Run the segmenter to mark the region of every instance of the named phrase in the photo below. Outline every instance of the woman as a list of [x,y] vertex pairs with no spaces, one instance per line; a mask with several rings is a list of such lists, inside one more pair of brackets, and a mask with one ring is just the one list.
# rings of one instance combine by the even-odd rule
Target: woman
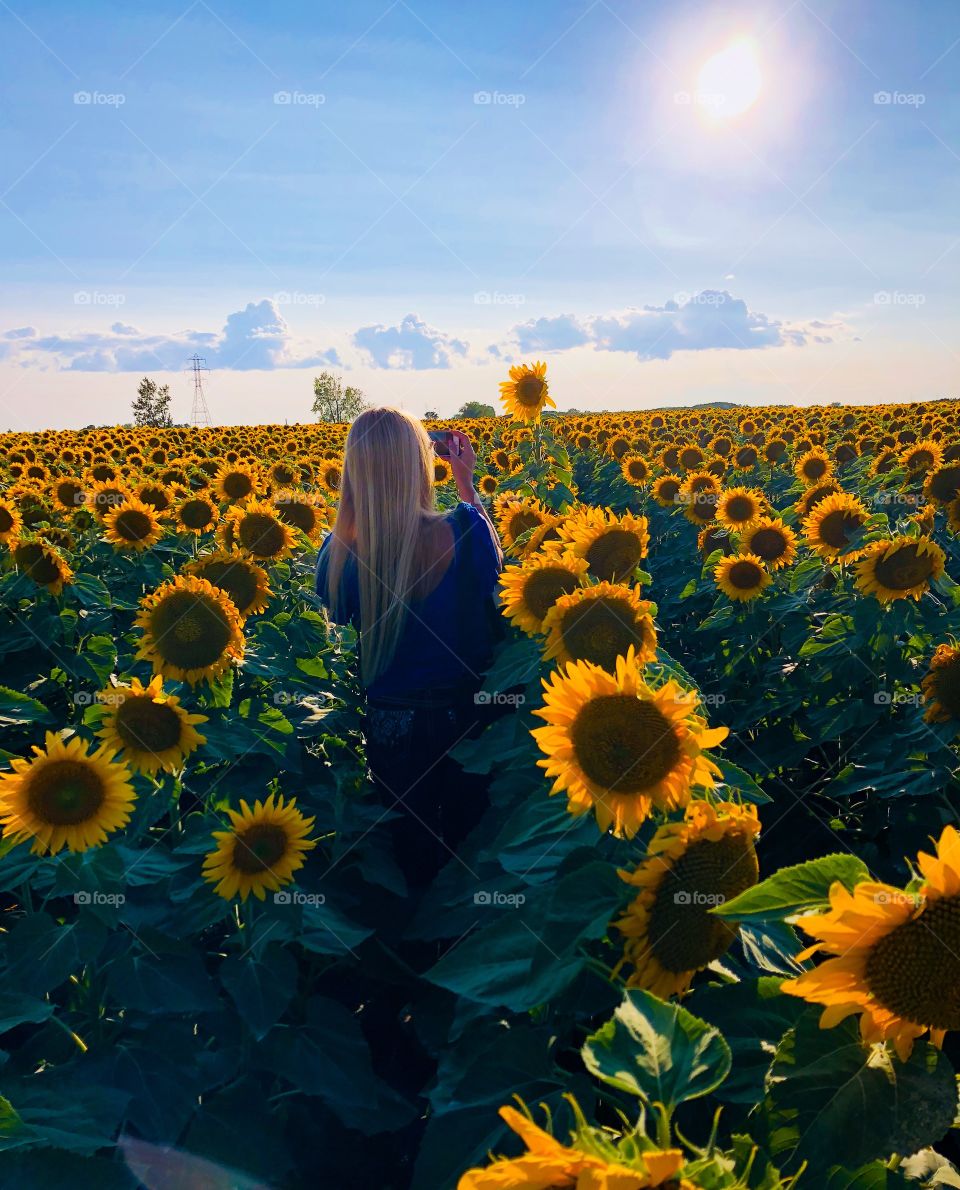
[[482,785],[463,774],[446,753],[481,721],[474,697],[492,650],[492,598],[503,559],[496,532],[472,483],[476,456],[467,436],[455,430],[448,434],[449,460],[462,503],[451,513],[439,513],[435,508],[433,444],[417,419],[397,409],[379,408],[364,411],[351,426],[346,445],[336,526],[320,548],[316,576],[317,590],[336,622],[357,627],[362,680],[367,692],[367,762],[384,803],[398,815],[393,822],[395,857],[411,886],[422,888],[435,876],[482,814],[486,800]]

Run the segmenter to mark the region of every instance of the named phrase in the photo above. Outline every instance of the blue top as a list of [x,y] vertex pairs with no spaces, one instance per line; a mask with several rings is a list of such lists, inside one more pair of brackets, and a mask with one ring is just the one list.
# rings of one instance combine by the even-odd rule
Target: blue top
[[[398,647],[390,665],[368,686],[368,696],[400,697],[409,692],[476,684],[491,648],[490,606],[501,567],[491,531],[484,517],[473,505],[459,504],[465,525],[461,535],[460,523],[453,513],[446,515],[454,534],[454,555],[438,585],[423,599],[410,601]],[[326,588],[329,535],[320,548],[316,570],[316,590],[336,622],[359,628],[359,590],[356,559],[349,555],[341,581],[341,598],[336,613],[330,606]],[[462,598],[464,606],[458,608],[458,598]]]

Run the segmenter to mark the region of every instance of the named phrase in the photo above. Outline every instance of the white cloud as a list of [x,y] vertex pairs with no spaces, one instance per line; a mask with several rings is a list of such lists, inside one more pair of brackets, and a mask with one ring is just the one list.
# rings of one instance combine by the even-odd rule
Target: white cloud
[[219,333],[188,330],[167,335],[148,334],[129,324],[114,322],[108,332],[93,331],[59,335],[38,335],[32,327],[5,332],[9,354],[19,356],[21,362],[41,363],[52,362],[59,370],[86,372],[121,372],[180,371],[194,352],[204,356],[211,368],[246,371],[312,367],[323,364],[338,366],[341,362],[335,349],[308,355],[298,354],[288,326],[271,299],[263,299],[229,315]]
[[374,325],[360,328],[353,336],[353,343],[365,354],[376,368],[423,370],[428,369],[445,369],[450,367],[452,356],[467,356],[468,344],[431,327],[413,314],[407,314],[397,326]]
[[514,326],[510,333],[511,347],[516,351],[559,351],[590,344],[598,351],[631,353],[641,360],[668,359],[677,352],[719,349],[747,350],[788,345],[802,346],[809,342],[830,343],[833,336],[812,331],[838,330],[842,324],[817,321],[806,326],[789,324],[749,309],[744,301],[723,290],[706,290],[679,301],[669,300],[661,306],[643,306],[605,315],[584,318],[568,315],[539,319]]

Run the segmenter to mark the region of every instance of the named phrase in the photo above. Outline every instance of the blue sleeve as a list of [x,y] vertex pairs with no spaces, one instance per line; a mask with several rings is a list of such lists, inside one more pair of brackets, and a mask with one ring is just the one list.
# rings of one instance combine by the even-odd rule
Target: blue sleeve
[[461,514],[466,521],[465,535],[469,536],[469,550],[475,578],[483,595],[488,595],[494,592],[502,568],[491,528],[486,519],[475,506],[463,502],[459,507],[467,511]]
[[331,603],[327,588],[327,579],[329,563],[329,545],[333,535],[328,535],[324,540],[318,553],[315,575],[315,589],[335,623],[348,624],[355,622],[359,615],[359,594],[355,570],[349,564],[345,567],[341,582],[340,597],[335,608]]

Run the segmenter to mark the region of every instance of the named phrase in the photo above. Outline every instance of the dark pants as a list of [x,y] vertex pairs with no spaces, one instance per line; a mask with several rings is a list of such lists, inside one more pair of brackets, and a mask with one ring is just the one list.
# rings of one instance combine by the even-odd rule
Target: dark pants
[[488,804],[485,777],[465,773],[447,754],[458,742],[480,729],[485,708],[474,704],[472,689],[406,696],[402,699],[368,699],[366,727],[368,764],[382,804],[399,815],[391,822],[394,856],[412,892],[424,890],[448,862],[455,862],[458,847],[480,819]]

